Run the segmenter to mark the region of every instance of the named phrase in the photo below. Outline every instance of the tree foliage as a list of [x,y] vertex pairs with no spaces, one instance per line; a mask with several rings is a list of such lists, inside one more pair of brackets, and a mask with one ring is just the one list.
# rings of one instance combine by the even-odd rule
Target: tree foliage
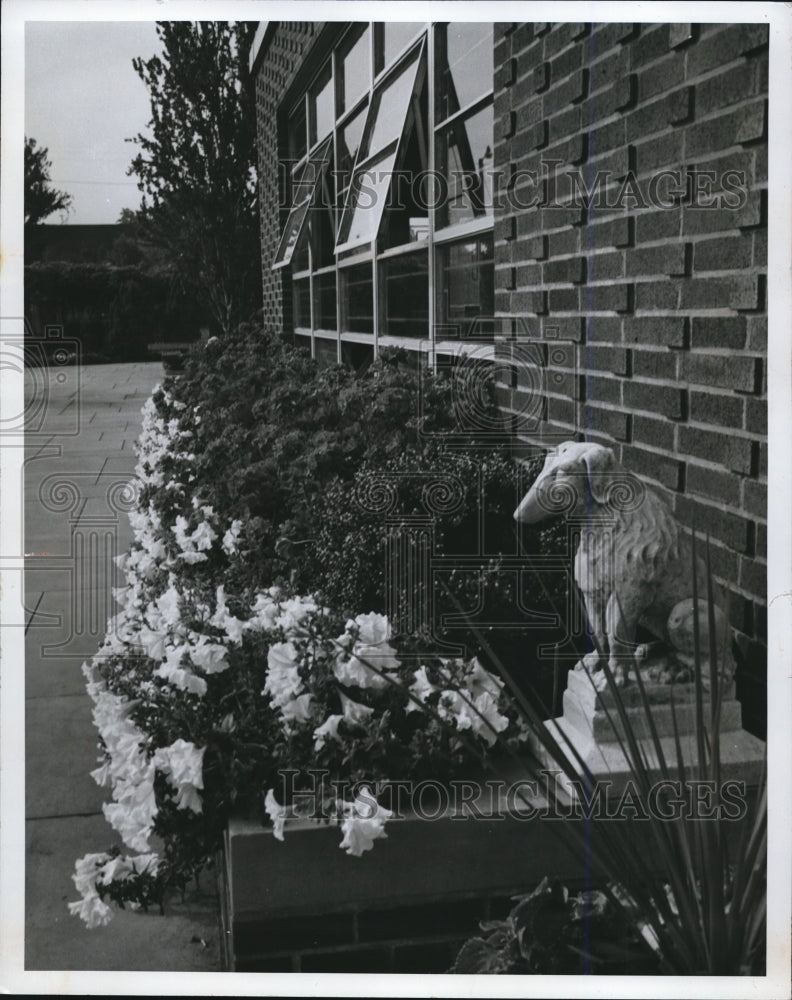
[[158,22],[157,29],[163,54],[133,61],[134,68],[149,90],[151,108],[150,135],[138,134],[133,140],[140,148],[128,171],[136,175],[143,198],[141,210],[142,238],[166,254],[172,278],[180,290],[200,302],[217,331],[226,334],[260,305],[260,253],[257,218],[255,99],[247,71],[247,61],[256,22]]
[[42,222],[56,211],[68,212],[72,199],[71,194],[52,188],[50,172],[53,166],[48,157],[48,148],[39,147],[35,139],[26,137],[24,151],[24,221],[26,226],[33,226]]

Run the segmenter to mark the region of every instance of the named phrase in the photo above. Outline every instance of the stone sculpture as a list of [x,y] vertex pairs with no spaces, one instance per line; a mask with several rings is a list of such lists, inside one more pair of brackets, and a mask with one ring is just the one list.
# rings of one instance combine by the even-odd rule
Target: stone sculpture
[[[596,648],[578,664],[603,685],[604,679],[599,651],[605,654],[617,685],[625,685],[631,668],[646,669],[651,680],[665,682],[691,680],[695,668],[694,641],[693,558],[690,536],[680,527],[667,503],[658,494],[617,463],[613,450],[593,443],[565,442],[549,453],[539,476],[513,515],[518,522],[535,523],[562,511],[579,522],[581,539],[574,561],[574,578],[581,592]],[[699,662],[705,689],[709,688],[709,640],[706,565],[697,557],[696,569],[699,610]],[[725,619],[722,594],[716,588],[714,597],[719,676],[731,680],[733,669],[730,647],[731,634]],[[638,645],[635,640],[639,623],[664,644],[666,650],[658,656],[656,646]]]

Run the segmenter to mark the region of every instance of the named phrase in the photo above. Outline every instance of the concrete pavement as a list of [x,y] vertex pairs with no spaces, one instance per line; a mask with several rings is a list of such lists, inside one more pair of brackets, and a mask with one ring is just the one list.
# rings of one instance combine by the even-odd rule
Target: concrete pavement
[[119,839],[100,813],[106,793],[89,776],[97,761],[96,735],[80,665],[96,651],[114,608],[110,588],[123,583],[111,558],[131,542],[125,485],[131,479],[135,460],[132,445],[140,430],[140,409],[163,373],[159,362],[29,371],[26,376],[28,433],[26,441],[24,514],[26,639],[25,704],[26,799],[25,968],[29,970],[220,971],[218,908],[214,882],[205,874],[203,888],[169,904],[167,915],[119,912],[107,927],[89,930],[67,911],[67,902],[79,898],[71,880],[75,860],[86,853],[106,850]]

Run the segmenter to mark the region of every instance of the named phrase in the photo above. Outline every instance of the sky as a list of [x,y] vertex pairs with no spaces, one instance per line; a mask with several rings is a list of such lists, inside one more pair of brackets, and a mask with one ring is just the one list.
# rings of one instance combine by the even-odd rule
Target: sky
[[[124,140],[146,130],[150,110],[148,90],[133,69],[132,58],[139,55],[146,59],[160,51],[154,22],[55,22],[28,21],[25,30],[25,134],[48,148],[53,186],[72,195],[73,203],[65,223],[116,223],[123,208],[139,208],[141,196],[135,178],[126,176],[126,170],[139,147]],[[55,225],[63,220],[56,212],[45,221]]]

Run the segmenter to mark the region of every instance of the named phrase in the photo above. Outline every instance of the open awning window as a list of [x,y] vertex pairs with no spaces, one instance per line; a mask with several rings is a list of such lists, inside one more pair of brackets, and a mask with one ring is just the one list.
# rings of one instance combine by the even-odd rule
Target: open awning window
[[425,74],[425,45],[423,41],[377,85],[372,98],[341,220],[335,250],[336,254],[371,244],[377,237],[390,191],[392,176],[399,167],[406,139],[415,121],[418,98]]
[[332,137],[328,137],[309,156],[298,176],[294,187],[292,204],[272,266],[275,269],[288,265],[307,231],[310,212],[315,205],[318,194],[322,188],[324,175],[331,153]]

